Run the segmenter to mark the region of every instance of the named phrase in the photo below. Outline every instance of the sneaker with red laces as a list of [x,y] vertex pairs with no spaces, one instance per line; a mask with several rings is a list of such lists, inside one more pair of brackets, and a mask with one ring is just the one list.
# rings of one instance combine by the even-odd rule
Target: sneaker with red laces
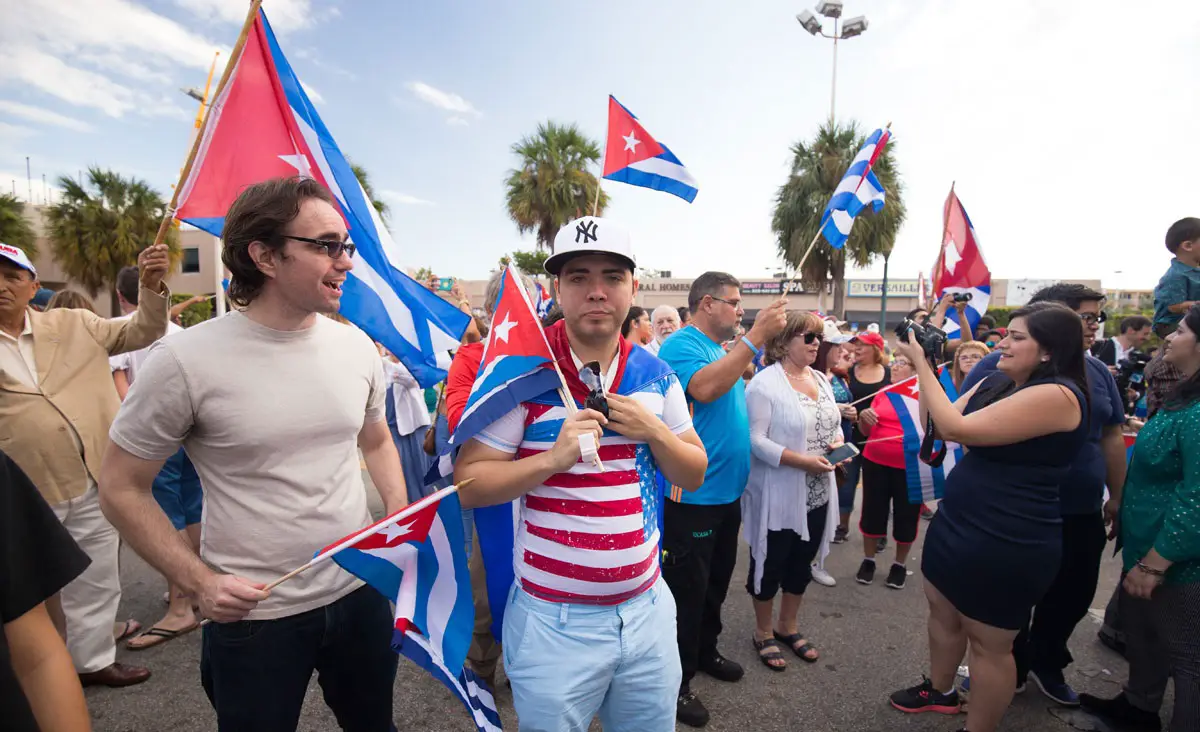
[[931,681],[926,677],[920,685],[895,692],[890,696],[890,702],[893,707],[905,713],[917,713],[932,712],[944,714],[957,714],[961,708],[957,691],[953,690],[948,693],[942,693],[934,689]]

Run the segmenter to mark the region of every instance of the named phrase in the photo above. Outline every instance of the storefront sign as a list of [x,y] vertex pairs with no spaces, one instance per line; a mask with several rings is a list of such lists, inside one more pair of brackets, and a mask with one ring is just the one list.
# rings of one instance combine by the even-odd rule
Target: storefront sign
[[[882,296],[883,290],[883,280],[852,280],[847,282],[847,297],[869,297],[878,298]],[[889,280],[887,284],[888,297],[919,297],[919,280]]]

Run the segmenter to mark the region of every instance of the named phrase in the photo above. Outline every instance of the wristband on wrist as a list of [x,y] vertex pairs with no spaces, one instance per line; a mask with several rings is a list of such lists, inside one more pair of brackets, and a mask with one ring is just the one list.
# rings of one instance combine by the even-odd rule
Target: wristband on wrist
[[757,348],[749,339],[747,336],[743,336],[741,340],[753,353],[756,358],[762,355],[761,349]]
[[1143,561],[1139,560],[1136,563],[1136,567],[1140,569],[1144,572],[1153,576],[1160,577],[1165,576],[1165,570],[1156,569],[1146,565]]

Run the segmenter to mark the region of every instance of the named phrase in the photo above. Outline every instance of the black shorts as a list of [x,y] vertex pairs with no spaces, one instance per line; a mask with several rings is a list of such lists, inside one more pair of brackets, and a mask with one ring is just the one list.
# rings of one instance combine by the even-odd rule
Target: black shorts
[[887,536],[888,516],[891,507],[894,541],[903,544],[910,544],[916,541],[920,519],[920,503],[914,504],[909,501],[906,473],[904,469],[881,465],[863,457],[862,461],[863,491],[860,531],[866,538],[879,538]]
[[754,592],[755,560],[751,558],[746,590],[757,600],[766,602],[773,599],[781,587],[786,594],[803,595],[812,578],[811,565],[817,553],[824,534],[827,521],[828,505],[822,505],[808,512],[807,519],[810,539],[805,542],[797,532],[790,530],[768,531],[766,553],[759,593]]

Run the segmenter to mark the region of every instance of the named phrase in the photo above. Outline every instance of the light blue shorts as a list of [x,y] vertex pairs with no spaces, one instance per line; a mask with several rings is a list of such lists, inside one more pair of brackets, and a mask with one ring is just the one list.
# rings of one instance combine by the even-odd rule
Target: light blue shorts
[[605,732],[673,732],[682,674],[677,644],[675,600],[662,578],[641,595],[616,606],[563,604],[537,599],[515,586],[510,593],[503,626],[504,669],[512,685],[513,698],[521,732],[586,732],[593,717],[598,713]]

